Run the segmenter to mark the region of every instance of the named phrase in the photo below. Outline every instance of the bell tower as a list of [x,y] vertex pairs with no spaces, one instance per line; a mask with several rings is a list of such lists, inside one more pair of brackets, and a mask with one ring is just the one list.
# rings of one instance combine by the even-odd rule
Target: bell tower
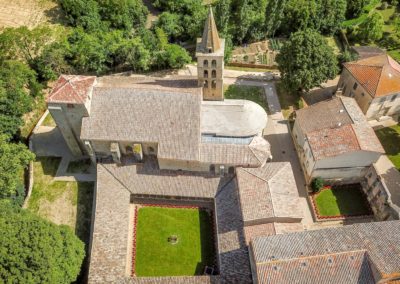
[[211,6],[210,6],[207,20],[204,29],[202,38],[197,39],[196,51],[198,74],[198,82],[199,86],[203,87],[203,100],[224,100],[223,85],[224,59],[224,54],[225,40],[220,38],[219,37]]

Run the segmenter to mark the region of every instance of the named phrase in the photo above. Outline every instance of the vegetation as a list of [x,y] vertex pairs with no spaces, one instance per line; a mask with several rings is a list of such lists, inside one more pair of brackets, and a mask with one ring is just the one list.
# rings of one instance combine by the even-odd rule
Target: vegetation
[[311,183],[311,186],[313,193],[317,193],[321,191],[321,190],[324,186],[324,181],[321,177],[317,177],[313,179]]
[[368,204],[364,195],[359,187],[355,186],[354,188],[341,188],[339,187],[330,189],[326,189],[322,191],[315,196],[315,202],[318,212],[320,216],[337,216],[344,215],[348,216],[361,215],[370,215],[370,210],[367,204]]
[[48,114],[43,121],[42,125],[44,126],[55,127],[56,127],[56,124],[53,118],[49,112]]
[[34,154],[29,151],[26,146],[20,143],[11,143],[5,134],[0,134],[0,199],[6,198],[10,198],[14,200],[18,200],[17,203],[22,204],[21,197],[24,198],[24,190],[20,189],[24,189],[24,185],[21,181],[20,177],[24,169],[30,161],[34,159]]
[[226,99],[240,99],[249,100],[254,102],[258,104],[262,107],[263,107],[266,112],[268,112],[268,105],[265,97],[265,93],[264,88],[255,86],[248,86],[232,85],[228,85],[230,86],[225,86],[225,93],[224,95]]
[[308,91],[312,88],[318,86],[327,80],[335,78],[338,72],[338,63],[332,48],[328,45],[326,40],[321,35],[314,31],[310,30],[295,32],[290,36],[289,40],[284,43],[280,53],[276,58],[284,85],[290,90],[297,91]]
[[74,230],[78,237],[88,245],[89,241],[90,226],[94,185],[90,182],[75,182],[53,181],[60,162],[60,158],[55,158],[46,157],[38,158],[34,163],[34,183],[31,196],[28,203],[28,209],[38,215],[49,220],[59,224],[64,224]]
[[[210,266],[214,266],[214,249],[212,223],[211,217],[208,212],[196,209],[184,209],[151,207],[146,207],[138,209],[138,218],[136,230],[136,249],[135,270],[136,276],[183,276],[202,275],[206,265]],[[172,243],[167,239],[177,236],[176,243]]]
[[0,279],[6,279],[11,283],[70,283],[76,280],[85,254],[84,249],[84,245],[73,233],[68,227],[55,225],[38,217],[26,210],[15,207],[5,200],[0,201],[0,231],[2,232],[0,238],[1,245],[0,270]]
[[398,170],[400,170],[400,125],[396,125],[394,126],[380,129],[376,131],[376,133],[379,139],[382,144],[389,159],[391,160]]

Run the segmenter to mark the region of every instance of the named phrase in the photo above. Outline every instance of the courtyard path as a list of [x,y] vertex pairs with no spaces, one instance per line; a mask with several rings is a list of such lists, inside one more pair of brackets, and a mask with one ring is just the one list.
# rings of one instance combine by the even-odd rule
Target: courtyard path
[[293,171],[304,214],[303,223],[308,230],[313,225],[314,221],[312,215],[312,210],[307,197],[307,189],[305,180],[291,135],[289,132],[289,126],[287,121],[282,114],[278,96],[276,90],[274,81],[261,81],[232,78],[224,78],[224,82],[229,85],[234,84],[239,85],[258,86],[264,88],[267,102],[269,107],[268,124],[264,131],[264,138],[270,143],[272,156],[274,162],[290,162],[293,169]]

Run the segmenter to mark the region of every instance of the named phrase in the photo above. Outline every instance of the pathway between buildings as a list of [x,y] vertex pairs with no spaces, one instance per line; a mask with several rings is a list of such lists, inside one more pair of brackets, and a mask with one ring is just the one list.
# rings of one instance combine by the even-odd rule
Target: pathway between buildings
[[314,222],[312,216],[311,209],[308,203],[307,196],[307,191],[305,179],[300,164],[288,127],[289,127],[288,122],[284,117],[281,111],[281,108],[274,82],[259,81],[236,78],[224,78],[224,83],[229,85],[234,84],[238,85],[259,86],[264,88],[269,109],[268,122],[266,129],[264,131],[264,136],[271,146],[271,150],[274,162],[290,162],[292,167],[301,201],[301,205],[303,208],[304,216],[303,223],[307,230]]

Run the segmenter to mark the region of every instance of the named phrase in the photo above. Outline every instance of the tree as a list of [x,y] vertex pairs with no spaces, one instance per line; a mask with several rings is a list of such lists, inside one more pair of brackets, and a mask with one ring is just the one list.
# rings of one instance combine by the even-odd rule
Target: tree
[[287,42],[285,42],[276,60],[279,65],[279,69],[284,83],[287,88],[296,91],[307,91],[316,86],[318,86],[329,79],[333,79],[338,74],[338,63],[332,48],[328,45],[326,41],[319,33],[312,30],[304,30],[292,34]]
[[9,142],[7,136],[4,134],[0,134],[0,198],[12,198],[16,197],[16,193],[18,188],[21,184],[20,178],[23,173],[23,171],[34,158],[34,154],[28,150],[24,144],[18,143],[13,143]]
[[64,225],[58,226],[43,219],[26,210],[11,206],[9,202],[2,200],[0,204],[0,243],[0,279],[5,279],[10,283],[70,283],[76,280],[85,254],[84,247],[84,243],[78,239],[68,227]]
[[321,31],[325,34],[331,35],[341,28],[341,24],[345,19],[346,10],[347,4],[347,0],[322,0],[319,7],[320,15],[320,21]]
[[64,11],[65,16],[70,25],[77,27],[82,27],[86,30],[90,31],[94,31],[98,30],[101,25],[101,21],[99,11],[99,7],[97,1],[93,0],[59,0],[60,5]]
[[0,67],[0,133],[6,134],[10,137],[16,134],[19,128],[23,124],[22,117],[25,113],[31,111],[32,105],[35,98],[41,95],[40,91],[41,87],[36,80],[36,73],[23,63],[16,61],[5,61]]
[[175,44],[171,44],[166,47],[166,56],[169,68],[177,69],[181,68],[187,64],[191,62],[191,58],[188,54],[186,50],[179,46]]
[[3,60],[22,60],[29,63],[33,60],[40,55],[45,46],[51,42],[52,38],[52,31],[49,27],[45,26],[40,26],[30,30],[26,26],[22,26],[18,28],[6,28],[0,35],[0,50],[2,50],[2,56],[1,56]]
[[370,1],[368,0],[347,0],[347,10],[346,14],[347,18],[355,18],[360,16],[362,11],[365,6]]
[[281,25],[283,19],[285,6],[287,2],[287,0],[269,0],[266,9],[265,24],[265,28],[266,36],[273,37],[274,37],[275,33]]
[[365,42],[371,42],[376,41],[381,39],[383,35],[384,20],[382,16],[379,12],[374,12],[360,25],[359,30],[359,35],[361,39]]
[[146,7],[144,6],[142,1],[138,0],[103,0],[101,1],[97,1],[99,5],[99,11],[102,21],[106,21],[110,27],[117,29],[121,29],[130,31],[132,28],[137,29],[144,28],[146,22],[148,11]]
[[184,33],[184,29],[181,22],[181,18],[180,15],[168,12],[163,12],[159,17],[156,24],[156,27],[160,28],[167,34],[170,39],[175,40],[180,39],[183,33]]
[[304,30],[310,28],[317,30],[319,30],[320,26],[319,27],[320,21],[318,17],[319,10],[317,9],[319,8],[315,0],[289,0],[286,6],[285,5],[284,18],[285,18],[284,29],[287,34],[300,30]]

